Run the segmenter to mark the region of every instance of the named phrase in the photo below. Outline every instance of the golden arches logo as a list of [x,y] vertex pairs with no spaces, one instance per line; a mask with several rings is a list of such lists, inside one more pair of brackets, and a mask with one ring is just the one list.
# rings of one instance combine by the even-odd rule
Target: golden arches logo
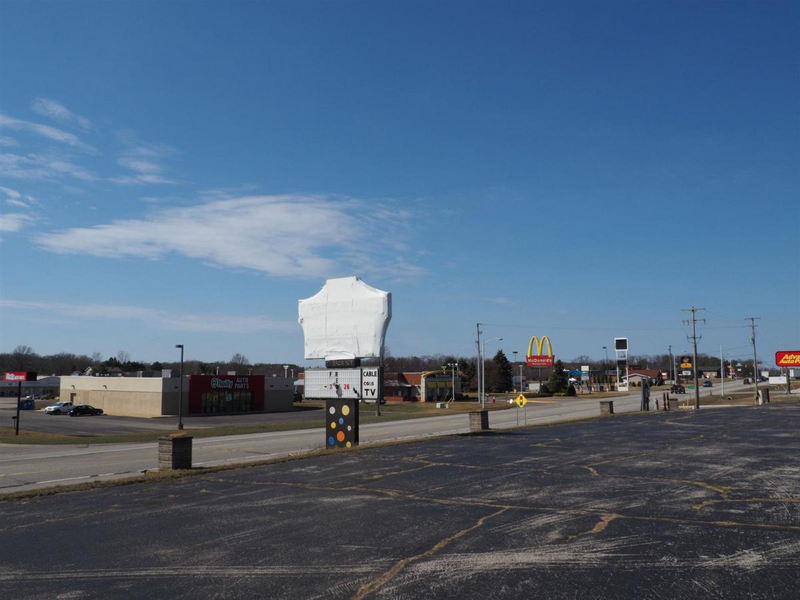
[[[553,366],[554,362],[554,356],[550,339],[546,334],[540,338],[535,335],[530,338],[526,359],[528,366],[545,367]],[[546,354],[544,352],[545,344],[547,349]]]

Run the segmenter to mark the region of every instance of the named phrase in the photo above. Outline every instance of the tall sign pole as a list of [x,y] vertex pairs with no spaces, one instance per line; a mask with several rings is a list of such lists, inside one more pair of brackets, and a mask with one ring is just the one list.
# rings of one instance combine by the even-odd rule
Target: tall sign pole
[[37,381],[37,374],[34,372],[3,372],[3,381],[10,382],[18,382],[18,392],[16,408],[16,414],[14,418],[15,424],[15,435],[18,436],[19,434],[20,414],[21,404],[22,382],[27,381]]
[[706,309],[693,306],[687,309],[681,309],[685,312],[691,312],[691,320],[685,320],[684,324],[691,324],[692,328],[692,335],[688,337],[693,343],[693,365],[694,375],[695,397],[695,409],[699,410],[700,406],[699,393],[699,386],[697,358],[697,344],[696,325],[697,321],[701,321],[705,323],[705,319],[697,319],[695,314],[699,311],[703,311]]

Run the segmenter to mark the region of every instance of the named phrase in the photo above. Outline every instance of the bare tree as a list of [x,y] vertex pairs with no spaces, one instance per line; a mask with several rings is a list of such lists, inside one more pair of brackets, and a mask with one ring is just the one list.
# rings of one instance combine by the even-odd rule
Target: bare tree
[[13,362],[15,369],[21,371],[28,370],[35,355],[33,349],[27,345],[17,345],[12,352],[13,358]]
[[249,365],[250,363],[247,357],[240,353],[236,353],[231,357],[230,363],[236,365]]
[[117,360],[120,364],[120,365],[125,364],[130,362],[130,355],[127,351],[121,350],[119,350],[116,356]]

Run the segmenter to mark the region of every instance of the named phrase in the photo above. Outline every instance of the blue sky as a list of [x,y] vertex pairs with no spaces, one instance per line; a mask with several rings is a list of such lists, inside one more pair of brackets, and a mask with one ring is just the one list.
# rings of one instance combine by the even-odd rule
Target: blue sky
[[747,316],[759,316],[759,354],[800,347],[799,46],[800,7],[792,2],[36,2],[3,0],[0,14],[0,352],[25,343],[41,354],[63,351],[112,355],[123,349],[140,361],[175,359],[175,343],[185,343],[188,358],[225,361],[238,351],[254,362],[304,362],[296,300],[313,295],[328,277],[358,275],[371,285],[393,292],[394,315],[386,341],[392,355],[474,354],[475,322],[486,323],[487,351],[525,352],[530,335],[550,334],[556,355],[601,357],[614,336],[629,336],[634,354],[688,350],[682,307],[705,306],[700,351],[748,356]]

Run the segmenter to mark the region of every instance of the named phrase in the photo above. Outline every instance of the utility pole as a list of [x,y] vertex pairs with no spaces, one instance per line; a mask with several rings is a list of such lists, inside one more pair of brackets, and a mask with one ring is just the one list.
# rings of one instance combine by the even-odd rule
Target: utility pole
[[481,340],[480,339],[481,334],[480,323],[476,323],[477,337],[477,352],[478,360],[476,365],[477,377],[478,396],[481,409],[484,409],[483,400],[483,393],[482,382],[483,384],[482,369]]
[[758,403],[758,388],[759,376],[757,370],[756,336],[755,333],[756,326],[755,321],[760,320],[760,317],[747,317],[743,320],[749,320],[751,328],[751,340],[753,347],[753,371],[755,387],[754,402]]
[[671,343],[668,347],[669,361],[669,371],[671,375],[671,380],[673,381],[673,385],[677,384],[676,377],[676,373],[674,369],[674,364]]
[[720,364],[721,370],[720,368],[721,388],[721,395],[724,396],[724,389],[725,373],[723,355],[723,348],[720,344]]
[[706,309],[693,306],[687,309],[681,309],[685,312],[692,312],[691,320],[684,320],[683,324],[691,324],[692,328],[692,335],[686,337],[693,342],[693,363],[694,375],[695,397],[695,409],[699,410],[700,406],[697,357],[697,344],[696,325],[697,321],[701,321],[705,324],[706,319],[697,319],[695,314],[699,311],[703,311]]

